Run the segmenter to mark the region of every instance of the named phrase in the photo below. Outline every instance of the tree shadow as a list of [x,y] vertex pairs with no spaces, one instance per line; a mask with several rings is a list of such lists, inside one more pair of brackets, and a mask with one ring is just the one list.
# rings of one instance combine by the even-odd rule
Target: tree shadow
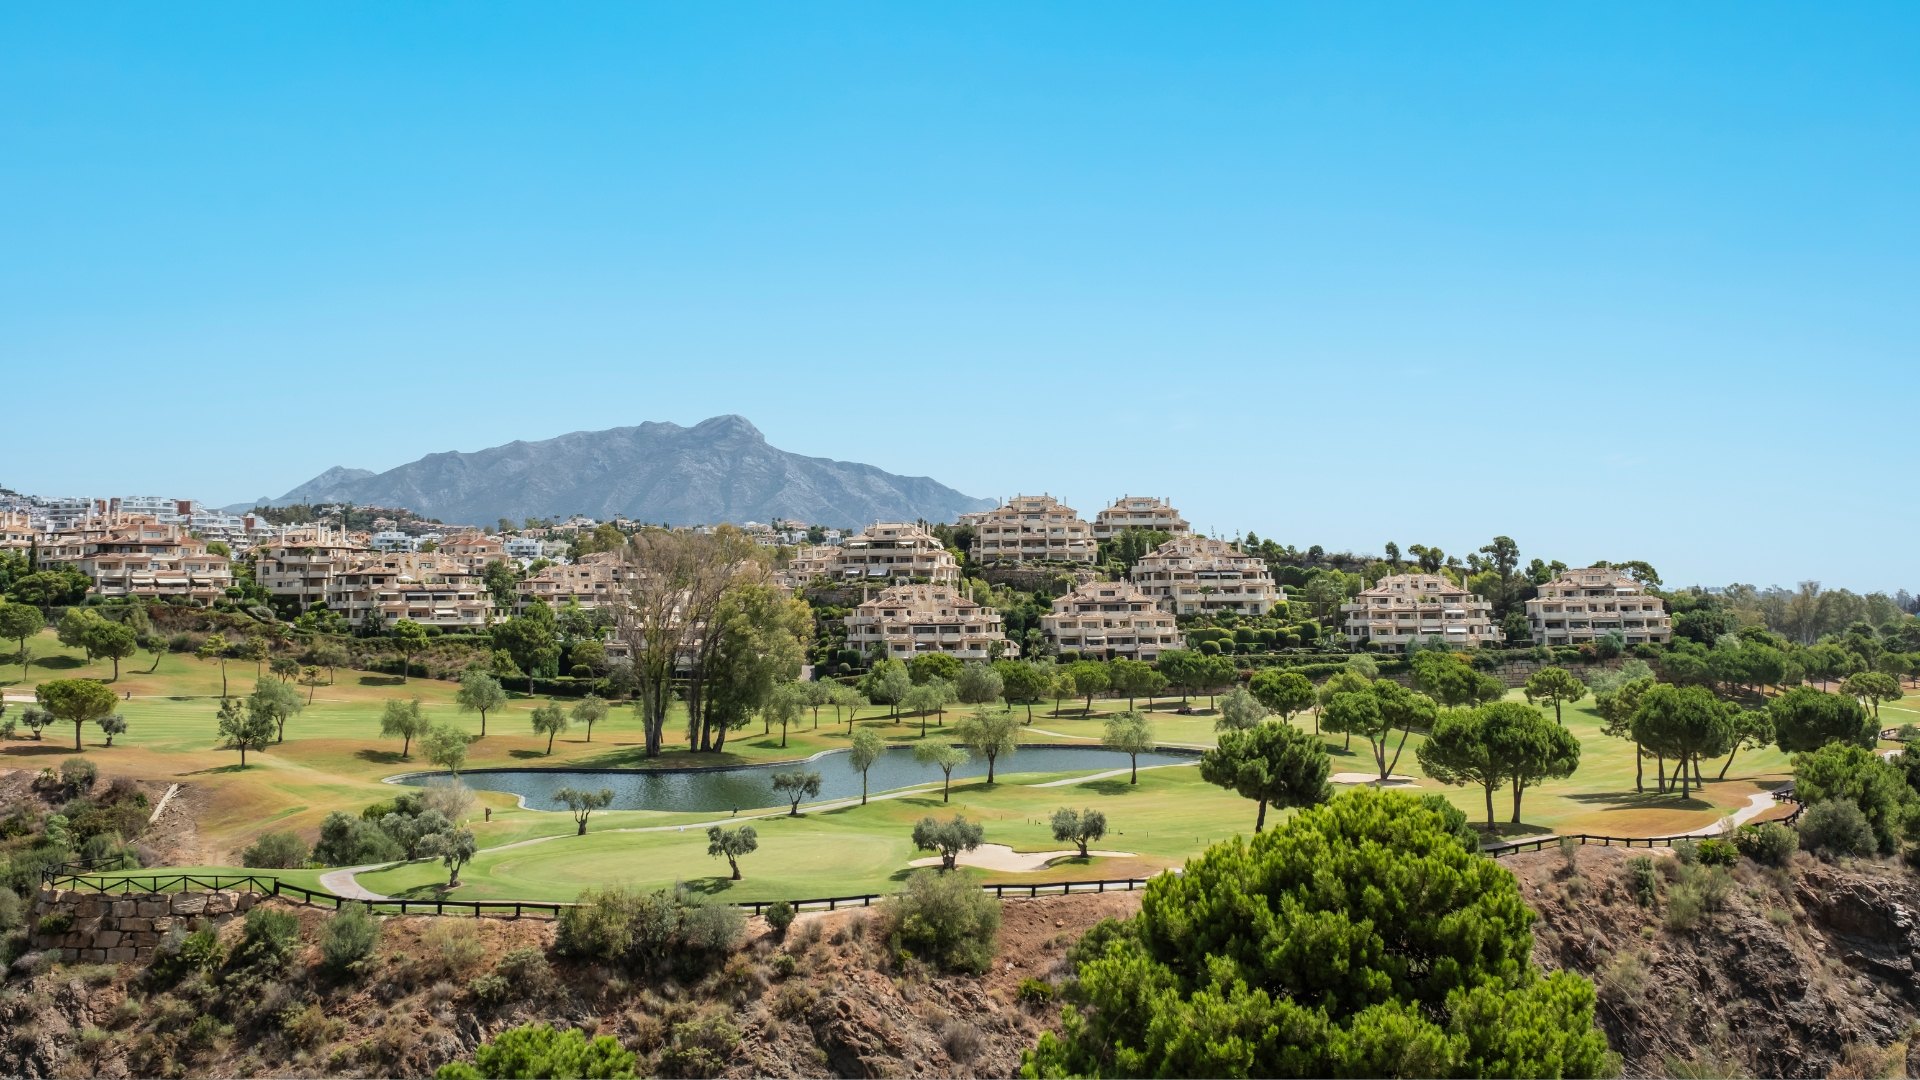
[[355,752],[355,757],[361,760],[384,765],[399,764],[405,760],[398,751],[386,750],[378,750],[370,748],[362,748]]
[[433,901],[445,898],[453,890],[443,881],[436,881],[431,883],[414,886],[389,894],[392,899],[417,900]]
[[52,670],[71,670],[85,666],[85,661],[78,658],[61,655],[37,657],[30,665]]
[[1573,793],[1563,796],[1572,801],[1583,803],[1604,803],[1617,804],[1601,807],[1603,811],[1670,809],[1679,810],[1711,810],[1716,808],[1710,803],[1697,797],[1679,798],[1674,792],[1646,792],[1602,793]]
[[730,891],[736,883],[726,874],[680,881],[680,885],[689,892],[701,896],[710,897],[724,894]]
[[1139,786],[1130,783],[1124,778],[1110,777],[1073,786],[1108,797],[1116,797],[1137,791]]
[[372,675],[362,675],[357,680],[360,685],[367,686],[394,686],[403,685],[404,681],[400,676]]
[[1472,828],[1486,841],[1499,841],[1517,839],[1550,834],[1556,831],[1543,826],[1521,823],[1502,822],[1495,825],[1490,829],[1485,822],[1472,823]]
[[237,762],[227,765],[210,767],[180,774],[184,776],[194,776],[228,774],[238,773],[258,763],[249,759],[247,766],[243,766]]
[[549,756],[542,751],[525,749],[524,748],[510,750],[508,756],[512,758],[523,760],[536,759]]
[[78,752],[69,745],[47,740],[30,740],[10,743],[0,748],[0,754],[24,757],[57,756],[71,756]]

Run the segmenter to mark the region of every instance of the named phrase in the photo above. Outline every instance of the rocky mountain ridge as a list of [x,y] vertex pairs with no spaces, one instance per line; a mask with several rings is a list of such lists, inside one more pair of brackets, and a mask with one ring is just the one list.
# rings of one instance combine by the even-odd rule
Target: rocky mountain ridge
[[886,520],[950,521],[961,513],[992,507],[992,501],[973,498],[926,477],[901,477],[870,465],[795,454],[776,448],[744,417],[725,414],[688,427],[662,421],[592,432],[576,432],[540,441],[517,441],[475,452],[439,452],[383,472],[337,466],[279,496],[243,506],[341,502],[402,507],[446,522],[474,524],[581,513],[603,520],[617,517],[678,525],[786,518],[855,527]]

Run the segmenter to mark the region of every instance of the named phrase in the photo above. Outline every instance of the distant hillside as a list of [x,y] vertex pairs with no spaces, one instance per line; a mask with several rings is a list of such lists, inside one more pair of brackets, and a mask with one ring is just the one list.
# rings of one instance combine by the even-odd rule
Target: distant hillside
[[752,424],[736,414],[709,419],[689,428],[661,421],[595,432],[577,432],[538,442],[519,441],[471,453],[439,452],[382,473],[336,466],[278,497],[247,506],[343,502],[408,508],[422,515],[453,523],[490,524],[500,518],[553,517],[581,513],[604,520],[620,515],[639,521],[689,524],[786,518],[856,527],[882,520],[950,521],[960,513],[992,507],[991,501],[972,498],[925,477],[901,477],[868,465],[797,455],[772,447]]

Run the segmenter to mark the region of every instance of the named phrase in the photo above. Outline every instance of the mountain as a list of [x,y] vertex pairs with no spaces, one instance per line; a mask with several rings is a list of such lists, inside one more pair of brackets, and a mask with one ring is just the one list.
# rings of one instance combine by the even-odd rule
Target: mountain
[[939,522],[996,504],[964,495],[926,477],[899,477],[868,465],[792,454],[774,447],[743,417],[727,414],[687,427],[661,421],[595,432],[577,432],[538,442],[518,441],[480,451],[436,453],[381,473],[335,466],[277,498],[246,505],[344,502],[405,508],[449,523],[490,524],[500,518],[561,517],[579,512],[604,521],[620,514],[637,521],[689,524],[772,520],[777,517],[859,527],[875,521],[924,519]]

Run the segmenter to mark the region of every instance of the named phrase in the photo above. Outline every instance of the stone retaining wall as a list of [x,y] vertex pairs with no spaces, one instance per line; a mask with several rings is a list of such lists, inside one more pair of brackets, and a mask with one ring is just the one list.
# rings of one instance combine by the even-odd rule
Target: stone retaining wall
[[[85,963],[113,963],[143,961],[151,957],[155,946],[175,927],[190,928],[201,919],[217,924],[248,910],[260,897],[250,893],[225,891],[152,894],[102,894],[89,891],[42,889],[35,900],[30,923],[32,949],[56,952],[63,961]],[[42,933],[41,920],[65,916],[69,924],[66,929]]]

